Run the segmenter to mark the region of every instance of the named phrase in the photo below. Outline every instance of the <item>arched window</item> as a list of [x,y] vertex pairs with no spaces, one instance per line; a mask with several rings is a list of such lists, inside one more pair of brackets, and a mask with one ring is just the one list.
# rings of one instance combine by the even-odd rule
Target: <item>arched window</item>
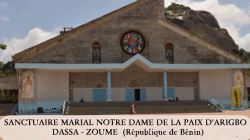
[[174,63],[174,48],[173,44],[169,43],[167,43],[165,47],[165,54],[166,62],[172,64]]
[[92,46],[92,63],[98,64],[101,63],[101,44],[98,42],[94,42]]

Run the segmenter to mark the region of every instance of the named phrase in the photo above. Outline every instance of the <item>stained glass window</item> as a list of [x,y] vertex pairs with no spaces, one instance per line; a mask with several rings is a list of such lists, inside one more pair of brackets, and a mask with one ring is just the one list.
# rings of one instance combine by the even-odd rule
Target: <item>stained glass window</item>
[[145,42],[144,38],[140,33],[132,31],[125,33],[122,37],[121,42],[121,46],[124,51],[129,54],[133,55],[139,53],[140,53],[144,50],[145,46]]

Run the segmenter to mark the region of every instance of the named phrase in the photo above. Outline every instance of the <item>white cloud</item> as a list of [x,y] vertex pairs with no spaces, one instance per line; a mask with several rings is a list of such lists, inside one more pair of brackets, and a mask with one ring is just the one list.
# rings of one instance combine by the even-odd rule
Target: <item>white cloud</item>
[[0,23],[3,22],[7,22],[11,20],[6,16],[0,16]]
[[58,35],[56,30],[52,32],[45,31],[39,28],[34,28],[28,32],[27,36],[23,38],[17,38],[7,39],[7,40],[3,42],[8,46],[6,50],[2,51],[0,51],[0,61],[6,62],[12,60],[11,56],[12,56],[17,53],[29,48],[33,46],[49,39]]
[[226,28],[235,41],[240,47],[250,51],[250,33],[247,34],[242,36],[240,34],[240,30],[243,26],[250,25],[250,17],[247,11],[242,10],[242,8],[238,7],[234,4],[222,4],[217,0],[199,0],[201,1],[195,0],[165,0],[165,5],[167,6],[171,4],[171,2],[182,4],[189,6],[193,9],[198,10],[205,10],[211,12],[217,19],[222,28]]

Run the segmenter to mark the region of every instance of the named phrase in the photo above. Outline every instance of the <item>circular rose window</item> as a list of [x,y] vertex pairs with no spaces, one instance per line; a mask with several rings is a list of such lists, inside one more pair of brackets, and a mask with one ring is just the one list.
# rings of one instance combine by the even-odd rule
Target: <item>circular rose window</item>
[[128,32],[123,35],[121,41],[121,46],[124,51],[129,54],[133,55],[139,53],[140,53],[144,50],[145,46],[145,41],[143,37],[140,33],[132,31],[130,32]]

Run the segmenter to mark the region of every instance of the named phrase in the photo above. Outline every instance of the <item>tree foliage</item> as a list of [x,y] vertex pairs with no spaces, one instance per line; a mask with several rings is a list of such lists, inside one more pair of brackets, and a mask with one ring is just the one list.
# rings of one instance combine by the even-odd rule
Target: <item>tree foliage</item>
[[[16,71],[15,72],[14,62],[9,62],[5,64],[6,63],[0,62],[0,77],[5,76],[6,76],[7,73],[15,73]],[[2,43],[0,43],[0,50],[5,50],[7,47],[7,45]]]
[[167,11],[174,11],[172,12],[181,11],[179,10],[183,11],[187,10],[191,10],[191,8],[181,4],[172,3],[169,7],[166,8]]
[[7,47],[7,45],[2,43],[0,43],[0,49],[5,50]]
[[[239,46],[237,50],[234,50],[234,53],[240,56],[244,63],[246,63],[250,64],[250,52],[249,52],[242,48],[240,49],[239,50]],[[245,70],[245,72],[249,77],[250,75],[250,69],[246,69],[248,70]]]
[[16,72],[14,62],[8,62],[5,64],[1,62],[0,63],[0,77],[5,76],[7,75],[5,74],[11,73],[15,73]]
[[241,48],[242,49],[238,49],[234,50],[234,53],[240,56],[243,61],[243,62],[248,63],[250,63],[250,52],[246,51],[245,49]]

